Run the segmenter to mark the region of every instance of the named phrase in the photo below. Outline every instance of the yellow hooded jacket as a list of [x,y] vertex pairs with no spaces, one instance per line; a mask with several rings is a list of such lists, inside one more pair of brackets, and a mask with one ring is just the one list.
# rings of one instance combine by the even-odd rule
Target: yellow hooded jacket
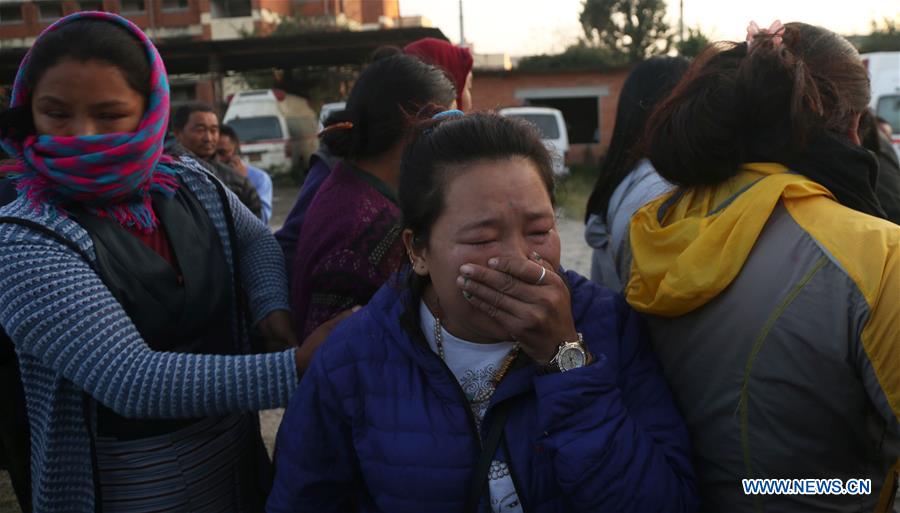
[[[675,191],[648,204],[635,214],[630,225],[631,271],[626,290],[628,302],[649,319],[654,346],[692,432],[704,511],[846,511],[850,505],[868,510],[886,506],[894,473],[890,471],[900,451],[900,226],[849,209],[837,203],[827,189],[777,163],[745,164],[735,178],[719,186]],[[872,496],[780,496],[755,499],[743,494],[741,479],[755,477],[872,479]]]

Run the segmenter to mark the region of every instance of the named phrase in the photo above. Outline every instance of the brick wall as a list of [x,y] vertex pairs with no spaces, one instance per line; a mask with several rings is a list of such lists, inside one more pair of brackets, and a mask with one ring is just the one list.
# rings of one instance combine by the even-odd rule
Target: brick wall
[[380,17],[384,16],[390,18],[395,19],[399,18],[399,0],[362,0],[362,23],[367,24],[374,23],[378,23]]
[[334,15],[340,12],[340,7],[339,0],[300,0],[298,4],[295,5],[295,11],[304,16],[321,16],[326,14],[330,15]]
[[600,98],[599,113],[600,144],[575,144],[571,147],[568,158],[571,163],[595,163],[608,147],[613,130],[619,94],[629,70],[625,69],[610,72],[578,71],[532,72],[509,71],[505,72],[475,70],[473,85],[473,109],[482,110],[524,105],[521,99],[516,98],[516,91],[527,89],[591,87],[606,87],[609,94]]
[[[154,23],[157,28],[162,29],[173,27],[187,27],[193,25],[200,25],[201,12],[209,12],[209,0],[188,0],[188,9],[178,10],[163,10],[161,0],[145,0],[145,4],[148,8],[152,5],[154,9]],[[23,15],[22,23],[10,24],[0,24],[0,41],[11,39],[32,38],[37,36],[45,28],[55,20],[39,20],[39,10],[33,1],[22,3]],[[151,18],[146,10],[141,13],[123,13],[126,17],[145,31],[149,30],[151,25]],[[67,15],[80,9],[77,0],[64,0],[62,4],[63,14]],[[122,9],[119,0],[103,0],[103,9],[112,12],[118,12]]]
[[264,9],[283,16],[291,16],[293,13],[292,3],[282,0],[253,0],[253,9]]

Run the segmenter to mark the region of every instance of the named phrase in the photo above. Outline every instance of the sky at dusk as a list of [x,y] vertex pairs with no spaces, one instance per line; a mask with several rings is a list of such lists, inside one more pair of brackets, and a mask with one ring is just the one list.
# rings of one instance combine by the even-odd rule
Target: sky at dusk
[[[473,44],[477,53],[507,53],[514,56],[559,52],[578,38],[582,32],[578,19],[583,0],[463,0],[464,21],[466,40]],[[740,2],[731,0],[684,0],[685,27],[700,26],[701,30],[715,39],[741,40],[745,37],[747,25],[751,19],[766,27],[776,18],[784,22],[797,21],[820,25],[843,34],[868,33],[871,20],[888,17],[900,21],[900,3],[896,0],[855,0],[848,2],[813,0],[757,0]],[[459,0],[399,0],[402,16],[424,15],[453,42],[459,42]],[[673,27],[677,27],[679,6],[677,1],[669,1],[667,11],[669,21]]]

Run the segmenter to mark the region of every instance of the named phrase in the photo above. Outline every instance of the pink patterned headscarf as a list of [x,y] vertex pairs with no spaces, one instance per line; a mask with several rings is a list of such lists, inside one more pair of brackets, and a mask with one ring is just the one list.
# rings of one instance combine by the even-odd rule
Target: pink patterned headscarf
[[[31,134],[21,139],[0,134],[0,146],[16,160],[16,164],[0,169],[18,180],[17,189],[38,209],[46,205],[58,206],[64,212],[66,206],[78,205],[97,215],[112,218],[126,228],[134,227],[144,231],[153,231],[158,223],[151,205],[150,191],[155,191],[171,196],[178,187],[175,171],[167,165],[173,161],[162,154],[169,113],[169,88],[165,68],[159,53],[146,35],[130,21],[115,14],[103,12],[80,12],[65,17],[48,27],[37,39],[32,48],[38,46],[45,35],[73,21],[85,19],[103,20],[124,27],[144,46],[151,66],[151,88],[146,110],[135,132],[68,137]],[[30,110],[31,92],[27,89],[25,78],[31,55],[29,50],[20,65],[12,93],[11,107],[24,107]]]

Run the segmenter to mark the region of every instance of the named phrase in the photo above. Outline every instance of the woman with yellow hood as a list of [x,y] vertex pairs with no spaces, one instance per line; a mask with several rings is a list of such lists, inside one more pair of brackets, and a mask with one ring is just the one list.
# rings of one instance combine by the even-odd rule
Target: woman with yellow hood
[[[894,494],[894,466],[900,451],[900,227],[887,222],[875,196],[876,160],[861,147],[856,128],[869,100],[869,80],[858,53],[845,39],[827,30],[800,23],[775,24],[764,30],[751,23],[746,43],[715,44],[695,61],[683,80],[650,117],[646,139],[648,157],[661,175],[679,187],[635,213],[629,233],[633,258],[626,292],[629,303],[648,317],[654,345],[692,434],[703,511],[884,511]],[[747,494],[742,480],[756,478],[831,479],[842,486],[852,478],[871,480],[871,493],[815,495]]]

